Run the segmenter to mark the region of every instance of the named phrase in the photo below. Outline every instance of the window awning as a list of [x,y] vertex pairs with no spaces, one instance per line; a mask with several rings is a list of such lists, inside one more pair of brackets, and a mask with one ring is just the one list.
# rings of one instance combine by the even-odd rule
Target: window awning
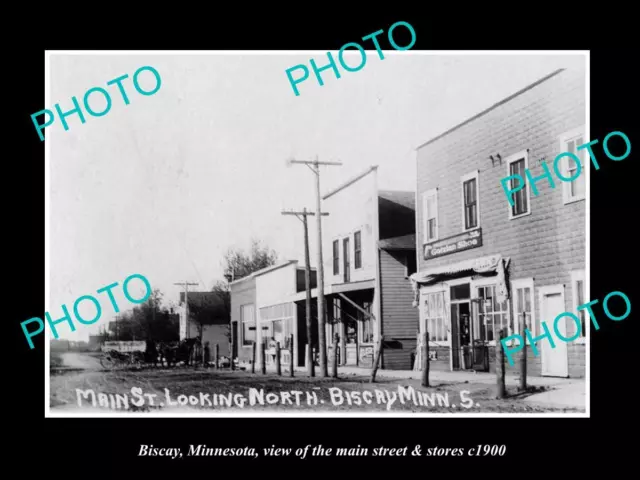
[[508,267],[510,260],[509,258],[504,258],[500,255],[492,255],[479,258],[458,262],[453,264],[430,268],[422,270],[413,274],[410,278],[415,297],[414,303],[414,307],[418,305],[419,288],[445,280],[449,277],[466,273],[490,273],[494,272],[498,274],[498,300],[503,301],[507,300],[509,296],[505,278],[505,271]]

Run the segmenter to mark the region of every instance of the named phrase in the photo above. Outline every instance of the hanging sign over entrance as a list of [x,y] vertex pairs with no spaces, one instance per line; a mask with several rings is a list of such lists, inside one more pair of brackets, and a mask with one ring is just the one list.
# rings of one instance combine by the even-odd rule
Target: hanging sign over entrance
[[424,245],[424,260],[427,260],[462,251],[482,246],[482,229],[478,227],[478,229],[458,235],[453,236],[430,244]]

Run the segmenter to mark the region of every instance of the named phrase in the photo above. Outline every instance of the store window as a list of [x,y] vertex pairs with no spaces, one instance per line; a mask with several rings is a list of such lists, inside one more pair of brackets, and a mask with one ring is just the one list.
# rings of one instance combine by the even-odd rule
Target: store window
[[488,342],[493,342],[497,341],[500,328],[509,328],[508,301],[498,302],[496,295],[496,285],[483,286],[478,287],[478,296],[480,299],[478,321],[474,327],[479,334],[478,338]]
[[423,308],[424,316],[430,341],[435,342],[446,342],[450,339],[448,337],[447,324],[445,312],[445,307],[444,292],[436,292],[432,293],[428,293],[423,295]]
[[242,335],[243,345],[251,345],[256,342],[256,324],[254,306],[253,304],[248,304],[246,305],[242,305],[240,310],[242,327]]
[[270,342],[280,342],[281,348],[289,349],[290,336],[292,329],[293,308],[291,303],[285,303],[271,306],[260,309],[260,313],[262,329],[262,338],[264,343],[268,346]]
[[532,337],[536,337],[540,331],[539,319],[535,319],[534,304],[534,286],[532,278],[512,280],[512,297],[514,314],[513,325],[513,332],[520,334],[522,337],[527,339],[527,344],[530,343],[524,331],[520,328],[523,316],[525,317],[525,329],[529,330]]

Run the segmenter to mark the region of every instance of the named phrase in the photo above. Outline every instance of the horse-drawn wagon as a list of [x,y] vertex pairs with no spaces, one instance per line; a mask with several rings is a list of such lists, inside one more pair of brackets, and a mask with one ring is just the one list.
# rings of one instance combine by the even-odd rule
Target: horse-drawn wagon
[[107,341],[102,344],[101,349],[103,353],[100,362],[103,368],[110,369],[123,366],[130,366],[141,367],[145,360],[145,354],[147,346],[145,341]]

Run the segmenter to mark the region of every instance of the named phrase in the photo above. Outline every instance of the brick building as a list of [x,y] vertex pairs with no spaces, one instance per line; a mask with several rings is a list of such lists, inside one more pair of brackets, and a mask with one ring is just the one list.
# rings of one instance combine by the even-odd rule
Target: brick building
[[[421,331],[428,325],[432,369],[495,371],[495,347],[499,328],[508,328],[508,335],[520,332],[519,322],[525,317],[527,328],[537,336],[542,335],[541,322],[545,320],[553,332],[553,321],[558,314],[566,311],[577,313],[583,324],[580,338],[569,343],[557,340],[555,349],[550,348],[547,338],[537,342],[538,356],[528,347],[528,375],[584,377],[585,373],[585,312],[576,312],[576,306],[585,303],[585,244],[586,240],[585,179],[590,162],[576,146],[587,142],[585,92],[585,71],[561,69],[552,73],[417,148],[417,228],[418,272],[412,276],[419,305]],[[573,151],[582,159],[583,172],[574,182],[564,183],[554,177],[555,188],[544,178],[543,161],[553,173],[553,160],[560,152]],[[524,169],[529,169],[534,182],[528,182],[522,190],[512,195],[514,205],[510,206],[500,182],[504,177],[518,173],[525,177]],[[558,327],[565,337],[572,337],[578,326],[565,317]],[[507,373],[519,373],[519,366],[506,363]],[[561,164],[565,172],[576,166]]]

